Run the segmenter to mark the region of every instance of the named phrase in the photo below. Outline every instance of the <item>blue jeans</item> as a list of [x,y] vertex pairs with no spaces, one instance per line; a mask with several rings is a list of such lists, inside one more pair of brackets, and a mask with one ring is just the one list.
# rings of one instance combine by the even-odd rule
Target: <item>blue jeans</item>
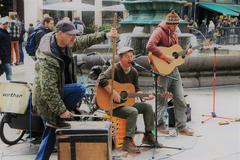
[[[35,160],[48,160],[54,148],[56,140],[56,136],[55,133],[56,129],[48,126],[45,126],[44,132],[43,132],[41,144],[40,144],[38,152],[37,152]],[[74,83],[72,84],[66,84],[64,87],[64,95],[63,99],[64,103],[69,111],[71,111],[74,109],[75,109],[76,104],[81,100],[85,93],[86,87],[80,84]]]
[[4,63],[6,64],[2,64],[3,69],[6,75],[6,79],[8,80],[12,80],[12,69],[10,63]]
[[24,63],[24,53],[22,43],[24,42],[20,41],[19,42],[19,54],[20,58],[19,62],[22,63]]

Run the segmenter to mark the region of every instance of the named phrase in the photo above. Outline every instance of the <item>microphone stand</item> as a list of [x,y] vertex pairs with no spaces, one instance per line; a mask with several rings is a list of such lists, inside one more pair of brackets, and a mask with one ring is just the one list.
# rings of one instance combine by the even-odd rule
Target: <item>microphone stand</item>
[[219,117],[216,113],[216,77],[217,79],[216,74],[216,65],[217,61],[216,60],[216,55],[217,49],[218,48],[214,47],[213,63],[213,75],[212,79],[213,97],[212,97],[213,99],[212,110],[211,114],[204,114],[201,116],[206,117],[206,119],[201,121],[201,123],[204,123],[211,119],[217,118],[222,119],[229,120],[230,120],[230,121],[235,119],[233,118],[226,117],[220,116]]
[[[142,66],[134,62],[131,62],[132,65],[143,70],[148,72],[151,73],[154,78],[155,96],[156,94],[155,101],[155,142],[154,146],[138,146],[141,147],[154,147],[154,151],[153,154],[152,159],[155,159],[155,149],[158,148],[165,148],[174,149],[181,150],[184,148],[176,147],[172,147],[160,145],[157,145],[158,132],[157,131],[157,102],[158,86],[158,76],[160,76],[160,74],[159,73],[152,70],[149,70]],[[175,80],[179,80],[175,78],[170,76],[166,76],[169,78]]]

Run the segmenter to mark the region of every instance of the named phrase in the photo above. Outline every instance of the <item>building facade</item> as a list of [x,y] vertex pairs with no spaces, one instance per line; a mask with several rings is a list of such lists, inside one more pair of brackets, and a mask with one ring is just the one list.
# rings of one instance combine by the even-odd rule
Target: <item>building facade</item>
[[[24,15],[25,23],[27,26],[30,22],[31,23],[35,24],[37,20],[41,19],[43,14],[47,13],[51,16],[56,19],[60,19],[66,16],[71,18],[72,19],[77,16],[81,18],[85,22],[90,25],[91,24],[93,24],[97,26],[101,26],[109,17],[109,15],[113,15],[113,11],[111,12],[105,12],[101,9],[105,6],[120,4],[120,0],[37,0],[39,1],[33,0],[24,0]],[[72,1],[79,2],[89,4],[95,6],[95,11],[70,11],[44,10],[42,9],[44,5],[46,5],[61,2],[69,2]]]

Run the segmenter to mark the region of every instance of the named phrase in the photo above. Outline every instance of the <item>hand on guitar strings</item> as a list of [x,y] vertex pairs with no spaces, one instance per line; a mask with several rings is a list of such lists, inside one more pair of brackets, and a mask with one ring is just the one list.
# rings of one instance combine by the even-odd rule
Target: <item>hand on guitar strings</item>
[[172,56],[170,56],[166,54],[161,54],[160,57],[162,59],[168,63],[169,64],[175,60],[176,59]]
[[174,95],[170,92],[166,91],[164,93],[160,93],[162,94],[160,95],[166,99],[172,98],[173,96]]
[[113,101],[117,103],[120,103],[121,99],[121,98],[118,92],[114,90],[113,91]]
[[188,47],[187,54],[188,55],[192,54],[193,51],[191,46],[189,49]]
[[[147,95],[149,96],[142,97],[142,98],[144,101],[149,100],[151,100],[155,98],[156,97],[152,94]],[[138,91],[140,92],[136,92],[139,93],[144,93],[142,91]]]

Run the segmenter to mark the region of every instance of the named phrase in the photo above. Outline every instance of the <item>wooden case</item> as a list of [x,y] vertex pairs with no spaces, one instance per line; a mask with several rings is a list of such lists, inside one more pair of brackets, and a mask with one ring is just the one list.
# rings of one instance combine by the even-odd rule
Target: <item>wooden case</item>
[[112,123],[103,121],[105,122],[85,121],[87,122],[70,122],[71,124],[71,128],[69,129],[57,129],[56,133],[57,137],[58,147],[58,160],[110,160],[112,159],[110,143],[111,139],[111,134],[110,132],[111,124]]

